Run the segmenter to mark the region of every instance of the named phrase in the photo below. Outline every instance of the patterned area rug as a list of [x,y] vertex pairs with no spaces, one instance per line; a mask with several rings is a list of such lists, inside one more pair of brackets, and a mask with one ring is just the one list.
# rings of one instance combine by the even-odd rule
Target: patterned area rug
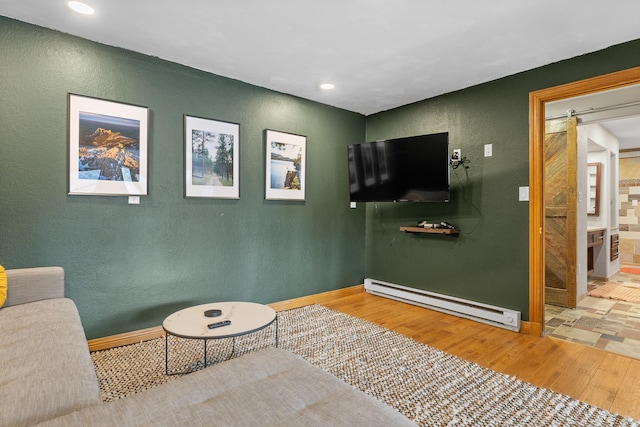
[[620,284],[610,282],[588,292],[588,295],[593,297],[604,298],[629,302],[640,302],[640,287],[634,286],[627,286]]
[[[393,407],[418,424],[424,426],[639,426],[640,423],[597,408],[563,395],[533,385],[463,360],[363,320],[316,305],[278,313],[278,330],[279,347],[292,351],[317,366]],[[160,338],[138,344],[92,353],[104,401],[123,397],[175,379],[181,375],[165,375],[165,338]],[[208,341],[208,364],[275,345],[275,325],[252,335],[226,340]],[[202,342],[169,337],[169,370],[202,369]]]

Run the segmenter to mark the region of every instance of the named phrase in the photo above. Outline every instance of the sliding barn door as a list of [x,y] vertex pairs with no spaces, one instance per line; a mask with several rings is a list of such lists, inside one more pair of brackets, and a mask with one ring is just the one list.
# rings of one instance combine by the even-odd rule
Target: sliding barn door
[[545,303],[565,307],[576,308],[577,283],[576,272],[576,232],[577,210],[577,138],[576,127],[577,121],[575,117],[547,121],[545,133],[545,187],[544,191],[545,217]]

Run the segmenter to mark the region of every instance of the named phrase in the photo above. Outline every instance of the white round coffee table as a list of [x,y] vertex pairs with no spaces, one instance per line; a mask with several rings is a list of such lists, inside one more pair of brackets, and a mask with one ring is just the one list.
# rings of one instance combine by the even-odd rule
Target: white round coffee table
[[[278,344],[277,316],[275,310],[265,305],[251,302],[217,302],[189,307],[178,311],[168,316],[163,322],[163,328],[165,332],[165,366],[167,375],[169,375],[168,366],[169,349],[168,342],[168,335],[189,339],[202,339],[204,343],[204,366],[207,367],[207,340],[214,339],[233,338],[259,331],[276,322],[276,348]],[[213,317],[215,311],[219,311],[219,315]],[[232,355],[235,349],[235,340],[234,338]]]

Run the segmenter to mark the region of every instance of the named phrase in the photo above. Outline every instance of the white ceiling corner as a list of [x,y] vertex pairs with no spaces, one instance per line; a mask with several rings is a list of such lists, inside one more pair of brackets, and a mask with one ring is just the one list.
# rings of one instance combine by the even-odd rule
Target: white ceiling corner
[[[62,0],[3,0],[0,4],[0,14],[88,39],[150,55],[234,79],[367,115],[386,110],[639,38],[640,1],[632,0],[605,2],[598,0],[578,0],[521,2],[510,0],[450,0],[446,2],[430,0],[326,0],[321,2],[301,0],[183,0],[179,2],[160,0],[87,0],[97,12],[88,18],[71,12]],[[322,91],[318,85],[331,80],[337,87],[332,91]]]

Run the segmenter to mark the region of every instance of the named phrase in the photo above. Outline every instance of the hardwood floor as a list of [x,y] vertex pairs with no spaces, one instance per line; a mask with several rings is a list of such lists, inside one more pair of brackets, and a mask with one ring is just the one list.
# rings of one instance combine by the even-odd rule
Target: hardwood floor
[[594,348],[549,337],[537,337],[516,333],[449,315],[365,293],[362,286],[357,286],[272,304],[269,305],[279,311],[316,303],[341,312],[367,320],[464,359],[537,385],[572,397],[613,412],[640,420],[640,360],[618,355]]

